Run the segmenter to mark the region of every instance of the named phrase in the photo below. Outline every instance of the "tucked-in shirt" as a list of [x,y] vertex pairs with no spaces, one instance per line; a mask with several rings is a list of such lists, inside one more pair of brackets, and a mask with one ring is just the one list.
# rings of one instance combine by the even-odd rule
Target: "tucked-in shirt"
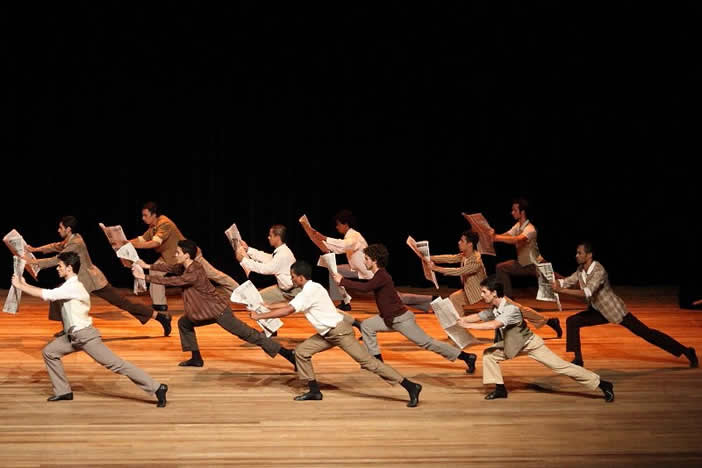
[[296,261],[295,257],[290,249],[286,244],[282,244],[274,250],[272,255],[256,249],[249,247],[246,253],[252,258],[245,258],[239,263],[244,267],[256,273],[267,275],[275,275],[278,286],[281,290],[287,291],[293,288],[292,279],[290,273],[290,267]]
[[155,249],[166,263],[170,265],[176,265],[175,255],[178,241],[185,239],[174,222],[164,215],[160,215],[157,219],[155,225],[147,230],[143,235],[138,238],[142,241],[157,241],[159,244]]
[[166,277],[149,276],[152,283],[168,286],[183,287],[183,295],[184,313],[187,318],[193,321],[201,321],[218,318],[229,306],[227,299],[218,294],[215,288],[207,277],[206,271],[200,263],[194,261],[186,268],[181,265],[169,265],[161,263],[151,265],[151,270],[173,273],[178,276]]
[[403,303],[396,290],[391,276],[385,268],[380,268],[371,279],[366,282],[355,281],[347,278],[342,278],[341,285],[348,290],[353,290],[361,292],[366,292],[373,291],[378,309],[380,315],[388,328],[392,328],[394,318],[405,313],[407,309]]
[[323,336],[338,325],[343,319],[342,314],[337,310],[326,289],[318,283],[308,280],[305,284],[301,292],[288,304],[294,308],[296,312],[303,312],[308,321],[312,324],[319,334]]
[[363,236],[356,230],[350,228],[346,233],[343,240],[340,239],[328,238],[323,242],[328,249],[336,254],[346,254],[350,266],[353,271],[357,272],[360,279],[370,279],[374,274],[366,268],[364,261],[364,256],[363,251],[368,245]]
[[497,307],[482,311],[479,314],[480,319],[485,322],[493,320],[497,320],[503,324],[499,329],[501,337],[504,338],[503,329],[508,326],[520,324],[523,320],[522,313],[518,307],[510,303],[503,297]]
[[518,221],[507,233],[507,235],[516,236],[523,234],[527,237],[527,243],[516,246],[518,263],[523,266],[538,263],[540,255],[537,243],[537,230],[527,219],[522,225]]
[[72,327],[74,332],[92,325],[92,320],[89,315],[90,308],[91,304],[90,299],[90,295],[83,284],[79,281],[76,275],[69,277],[60,287],[53,289],[41,289],[41,298],[46,301],[55,301],[60,303],[62,319],[64,331],[68,332]]

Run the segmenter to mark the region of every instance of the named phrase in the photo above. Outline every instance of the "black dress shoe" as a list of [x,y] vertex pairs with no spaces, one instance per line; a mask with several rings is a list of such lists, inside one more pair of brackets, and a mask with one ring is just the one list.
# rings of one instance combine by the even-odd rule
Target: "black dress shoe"
[[155,393],[155,394],[158,400],[157,405],[157,407],[165,407],[167,403],[166,397],[166,393],[168,390],[168,386],[165,384],[161,384]]
[[164,316],[164,318],[159,322],[162,324],[164,332],[164,336],[168,337],[171,333],[172,329],[172,325],[171,324],[172,318],[170,315],[166,314],[159,314]]
[[69,400],[73,400],[73,394],[74,393],[70,392],[65,394],[59,395],[55,395],[47,398],[47,401],[52,401]]
[[345,303],[341,303],[337,308],[340,310],[345,311],[347,312],[352,310],[350,303],[349,304]]
[[184,367],[203,367],[204,363],[204,361],[200,360],[196,360],[190,359],[179,363],[179,366]]
[[584,365],[584,361],[576,358],[571,361],[571,363],[581,367],[585,366]]
[[467,365],[466,373],[471,374],[475,372],[476,366],[475,368],[475,364],[477,357],[477,355],[472,353],[468,353],[468,359],[465,361]]
[[422,389],[422,385],[415,383],[414,388],[409,391],[410,400],[407,404],[407,407],[414,407],[418,406],[419,400],[419,395]]
[[699,367],[699,364],[698,359],[696,355],[695,349],[693,347],[689,347],[685,353],[690,362],[690,368],[695,368]]
[[497,389],[492,392],[486,395],[485,398],[487,400],[492,400],[502,398],[507,398],[507,392],[504,390],[499,390]]
[[603,392],[605,401],[608,402],[613,402],[615,399],[615,395],[613,389],[613,385],[611,382],[605,381],[601,381],[600,383],[600,387]]
[[315,400],[322,400],[323,396],[321,392],[308,392],[294,397],[294,400],[298,401]]
[[560,324],[560,320],[557,318],[551,318],[547,320],[546,325],[547,325],[553,329],[557,334],[557,338],[561,339],[563,332]]
[[65,335],[67,333],[63,330],[62,330],[58,332],[53,335],[53,336],[57,338]]

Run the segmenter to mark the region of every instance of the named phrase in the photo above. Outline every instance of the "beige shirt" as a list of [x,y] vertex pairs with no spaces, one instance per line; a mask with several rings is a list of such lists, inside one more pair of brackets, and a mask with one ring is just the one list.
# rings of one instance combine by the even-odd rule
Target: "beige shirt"
[[150,227],[143,235],[139,237],[139,241],[155,241],[160,244],[155,249],[160,255],[164,262],[170,265],[176,265],[175,255],[178,241],[185,239],[174,222],[164,215],[160,215],[157,219],[154,227]]
[[323,243],[331,251],[337,254],[346,254],[349,265],[353,271],[357,272],[360,279],[369,279],[374,276],[372,272],[366,268],[364,260],[364,255],[363,251],[368,245],[363,236],[356,230],[350,228],[346,233],[343,240],[339,239],[327,238]]
[[[101,289],[109,284],[103,273],[93,264],[84,241],[80,234],[72,234],[71,236],[59,242],[53,243],[43,247],[48,252],[54,252],[58,253],[67,252],[73,252],[79,255],[81,266],[77,276],[79,281],[84,285],[88,292],[92,292],[96,290]],[[54,257],[39,259],[38,264],[41,269],[55,267],[58,263],[58,256]]]
[[538,263],[540,255],[537,243],[537,229],[527,220],[522,224],[516,223],[506,234],[515,237],[524,234],[527,238],[526,244],[517,245],[517,257],[518,263],[522,266]]

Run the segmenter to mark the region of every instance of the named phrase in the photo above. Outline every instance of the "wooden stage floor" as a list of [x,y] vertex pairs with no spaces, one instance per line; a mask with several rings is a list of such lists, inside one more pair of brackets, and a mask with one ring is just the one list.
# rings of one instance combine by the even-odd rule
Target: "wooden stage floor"
[[[316,356],[314,362],[325,400],[299,403],[291,399],[304,390],[289,364],[279,356],[273,359],[214,325],[197,329],[205,363],[203,368],[178,368],[177,363],[189,355],[181,352],[176,323],[183,307],[179,296],[169,297],[175,328],[170,338],[161,336],[161,325],[152,321],[142,327],[134,318],[97,298],[93,298],[94,323],[111,349],[169,385],[167,408],[157,409],[152,396],[146,395],[126,378],[110,373],[81,352],[63,358],[76,400],[48,403],[51,388],[40,351],[59,326],[46,320],[47,304],[25,295],[19,315],[0,314],[0,466],[216,466],[230,464],[253,466],[511,466],[702,466],[702,424],[701,369],[689,369],[685,357],[677,359],[613,324],[586,329],[582,332],[585,366],[615,383],[616,401],[606,405],[599,391],[591,393],[566,377],[558,376],[525,356],[502,365],[509,396],[507,400],[485,401],[481,359],[473,376],[466,375],[462,363],[452,363],[419,348],[395,332],[379,335],[385,361],[424,387],[419,408],[406,408],[406,392],[361,369],[347,356],[335,348]],[[671,290],[626,288],[619,291],[631,309],[645,324],[666,332],[702,354],[702,313],[679,309]],[[302,315],[286,318],[280,341],[291,348],[314,332]],[[564,330],[566,317],[583,308],[580,303],[567,301],[561,313],[551,303],[537,303],[531,290],[517,298],[548,315],[560,317]],[[564,342],[546,327],[538,331],[552,350],[570,361]],[[432,336],[446,338],[432,315],[417,314],[418,323]],[[354,300],[354,312],[360,320],[376,309],[370,297]],[[492,333],[477,332],[486,342],[469,350],[480,355]],[[242,309],[236,315],[251,323]]]

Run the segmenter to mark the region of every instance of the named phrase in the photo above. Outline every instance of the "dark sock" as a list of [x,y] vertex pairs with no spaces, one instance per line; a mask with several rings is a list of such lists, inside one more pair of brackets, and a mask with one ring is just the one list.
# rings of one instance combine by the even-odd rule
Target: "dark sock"
[[495,390],[498,391],[506,393],[506,388],[504,384],[496,384],[496,386]]
[[601,380],[599,385],[597,386],[602,390],[604,390],[611,387],[612,386],[610,382],[603,380]]
[[470,361],[469,360],[469,354],[462,351],[461,352],[458,357],[458,359],[460,359],[466,362]]
[[416,386],[417,384],[408,380],[409,379],[404,378],[400,384],[404,388],[409,392],[413,390]]
[[312,380],[308,382],[309,390],[312,393],[321,393],[318,384],[316,380]]
[[281,347],[278,353],[279,354],[287,360],[293,364],[295,360],[294,356],[293,351],[284,347]]
[[383,357],[382,359],[382,354],[376,354],[378,355],[374,355],[374,359],[375,358],[380,361],[383,362],[384,362]]
[[199,350],[195,351],[192,351],[192,358],[190,358],[194,361],[201,361],[203,360],[201,354]]

